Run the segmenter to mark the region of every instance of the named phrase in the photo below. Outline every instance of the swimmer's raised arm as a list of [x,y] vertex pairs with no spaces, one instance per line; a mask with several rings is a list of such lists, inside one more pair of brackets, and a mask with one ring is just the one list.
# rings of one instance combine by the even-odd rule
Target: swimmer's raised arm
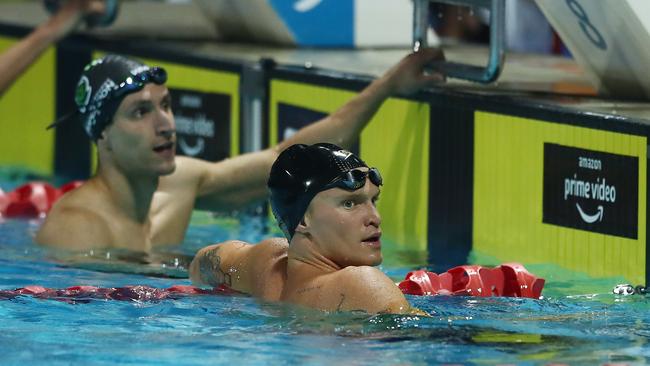
[[82,20],[87,14],[96,13],[101,13],[105,11],[105,5],[103,0],[68,0],[61,7],[58,12],[53,15],[45,22],[39,26],[28,35],[0,55],[0,97],[9,87],[46,49],[66,36],[80,24]]
[[429,48],[408,55],[390,69],[380,78],[374,81],[359,94],[332,114],[304,128],[293,136],[274,147],[274,160],[279,153],[295,143],[312,144],[320,142],[328,142],[349,149],[354,143],[363,129],[388,97],[399,95],[410,95],[421,89],[432,86],[444,80],[444,76],[440,74],[426,74],[423,69],[430,61],[445,59],[440,49]]
[[310,144],[321,142],[330,142],[349,149],[357,139],[360,133],[387,98],[394,95],[407,95],[445,80],[441,74],[425,74],[424,67],[428,62],[445,58],[439,49],[424,49],[419,52],[408,55],[381,77],[373,82],[359,94],[329,116],[300,130],[290,138],[269,149],[216,163],[205,163],[202,169],[198,193],[197,207],[207,209],[218,209],[239,207],[267,197],[266,183],[272,164],[280,153],[289,146],[299,143]]

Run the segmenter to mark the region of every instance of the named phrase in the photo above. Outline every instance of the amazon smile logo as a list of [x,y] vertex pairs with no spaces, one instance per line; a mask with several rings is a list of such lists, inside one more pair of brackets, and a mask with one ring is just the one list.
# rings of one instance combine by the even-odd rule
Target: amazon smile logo
[[[199,113],[193,116],[186,116],[179,113],[176,116],[176,128],[178,135],[178,144],[184,154],[188,156],[198,157],[205,151],[206,143],[205,139],[211,139],[215,137],[215,121],[209,118],[203,113]],[[196,141],[194,144],[190,144],[185,137],[194,137]]]
[[639,184],[638,178],[639,164],[638,157],[577,148],[549,143],[544,143],[543,223],[612,235],[636,239],[638,234]]
[[603,206],[599,205],[597,209],[598,209],[597,213],[593,215],[589,215],[585,213],[578,203],[576,203],[576,206],[579,213],[583,221],[587,223],[593,223],[598,221],[602,221],[604,210]]

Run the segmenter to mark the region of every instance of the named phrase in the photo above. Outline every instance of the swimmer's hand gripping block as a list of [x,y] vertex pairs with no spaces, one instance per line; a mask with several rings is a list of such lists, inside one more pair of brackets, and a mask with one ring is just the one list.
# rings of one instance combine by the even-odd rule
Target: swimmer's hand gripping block
[[466,265],[455,267],[446,272],[441,274],[420,270],[409,272],[405,279],[397,285],[404,294],[417,295],[453,295],[487,297],[494,296],[539,298],[545,283],[544,279],[537,277],[529,272],[520,263],[506,263],[494,268],[488,268],[476,265]]
[[[104,0],[106,9],[102,14],[90,14],[85,17],[85,21],[88,28],[101,27],[108,27],[116,20],[119,10],[119,0]],[[56,13],[66,0],[43,0],[43,3],[47,11],[51,14]]]

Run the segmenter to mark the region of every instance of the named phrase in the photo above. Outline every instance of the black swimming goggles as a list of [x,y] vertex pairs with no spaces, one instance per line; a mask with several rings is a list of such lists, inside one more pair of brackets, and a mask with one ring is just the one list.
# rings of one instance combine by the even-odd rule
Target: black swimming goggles
[[167,80],[167,74],[164,68],[158,67],[153,67],[136,75],[127,77],[128,78],[114,88],[110,95],[110,99],[117,99],[129,94],[140,90],[148,83],[152,82],[158,85],[164,84]]
[[352,192],[365,186],[367,176],[371,182],[378,187],[383,184],[383,180],[377,168],[370,168],[369,170],[365,171],[357,169],[351,170],[344,173],[333,179],[331,182],[324,186],[323,190],[334,188],[341,188]]
[[[103,98],[98,98],[85,107],[84,113],[79,110],[80,106],[74,111],[60,118],[45,129],[49,129],[57,126],[69,120],[85,114],[100,110],[104,108],[104,104],[112,101],[116,101],[127,95],[142,90],[147,83],[152,82],[158,85],[164,84],[167,80],[167,72],[162,67],[154,67],[134,75],[130,76],[124,81],[117,85]],[[91,134],[93,139],[97,139],[99,134],[110,122],[108,119],[98,126],[91,126],[95,132]],[[113,105],[113,109],[117,109],[117,105]]]

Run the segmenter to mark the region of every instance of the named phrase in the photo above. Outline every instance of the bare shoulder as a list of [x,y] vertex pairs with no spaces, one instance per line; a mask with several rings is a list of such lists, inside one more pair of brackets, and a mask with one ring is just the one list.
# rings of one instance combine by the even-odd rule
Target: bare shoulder
[[288,249],[288,245],[287,240],[280,238],[267,239],[255,244],[251,244],[246,242],[236,240],[232,240],[217,244],[213,246],[213,251],[218,252],[222,265],[226,265],[230,267],[241,268],[249,272],[263,273],[268,271],[278,263],[278,261],[287,257]]
[[282,256],[286,256],[288,249],[288,244],[286,240],[279,238],[270,238],[256,244],[247,243],[247,242],[236,240],[230,240],[215,244],[205,247],[198,251],[195,260],[199,260],[203,257],[213,257],[218,256],[221,264],[227,263],[230,264],[246,262],[263,262],[270,259]]
[[42,225],[36,236],[35,241],[40,244],[57,248],[77,250],[110,246],[112,242],[112,234],[108,224],[104,218],[98,213],[88,207],[60,202],[60,204],[55,205]]
[[251,293],[263,299],[271,301],[280,301],[287,280],[288,244],[287,240],[283,238],[267,239],[253,246],[250,251],[246,263],[246,268],[249,273],[254,276],[251,280]]
[[178,156],[175,158],[176,168],[172,174],[162,177],[160,181],[159,189],[163,189],[180,185],[186,185],[191,184],[198,185],[201,178],[202,172],[206,169],[206,165],[211,164],[208,162],[194,158],[182,156]]
[[341,280],[345,280],[346,286],[349,286],[355,289],[372,289],[370,290],[380,289],[386,287],[390,290],[394,288],[399,291],[392,280],[380,270],[371,266],[349,266],[337,272],[337,277]]
[[242,241],[232,240],[207,246],[199,250],[191,262],[189,271],[192,282],[196,284],[203,285],[217,286],[223,284],[233,287],[233,285],[228,272],[230,268],[238,268],[233,265],[240,262],[244,252],[251,247],[251,244]]
[[207,251],[217,253],[222,259],[224,261],[232,262],[241,260],[241,256],[248,252],[254,245],[253,244],[238,240],[229,240],[224,242],[218,243],[211,246],[207,247]]
[[251,250],[257,254],[263,255],[264,257],[271,258],[283,257],[287,255],[289,246],[288,241],[284,238],[269,238],[253,246]]
[[278,300],[284,283],[285,268],[281,264],[286,262],[287,244],[280,239],[268,239],[256,244],[252,244],[236,240],[232,240],[212,245],[201,249],[194,258],[190,266],[190,277],[193,282],[200,285],[218,286],[224,284],[238,291],[254,295],[267,300]]
[[351,266],[339,271],[336,275],[336,281],[339,285],[341,289],[341,303],[339,306],[340,310],[362,310],[372,313],[407,313],[411,311],[411,308],[404,296],[392,280],[377,268],[368,266],[361,266],[355,267]]
[[183,156],[177,156],[175,159],[176,164],[176,168],[175,173],[171,174],[173,175],[177,172],[186,173],[190,172],[194,170],[199,169],[202,164],[206,163],[208,162],[195,158]]

